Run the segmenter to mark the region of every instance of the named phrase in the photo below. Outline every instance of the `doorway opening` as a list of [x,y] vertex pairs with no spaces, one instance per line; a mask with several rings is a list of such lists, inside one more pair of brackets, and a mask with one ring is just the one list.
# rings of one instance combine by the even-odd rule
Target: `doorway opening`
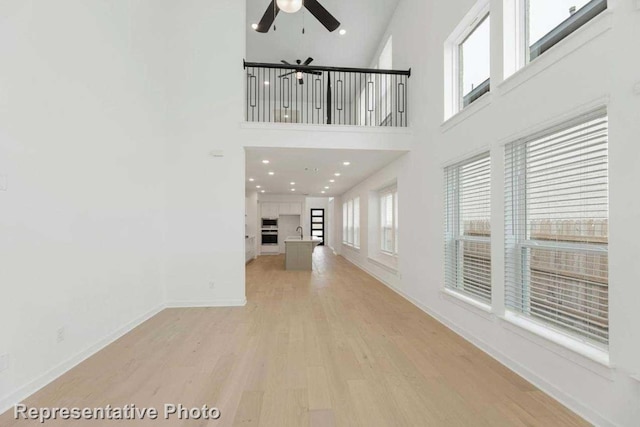
[[311,212],[310,217],[311,225],[310,223],[311,234],[313,237],[317,237],[322,239],[320,246],[325,246],[325,209],[311,209],[310,212]]

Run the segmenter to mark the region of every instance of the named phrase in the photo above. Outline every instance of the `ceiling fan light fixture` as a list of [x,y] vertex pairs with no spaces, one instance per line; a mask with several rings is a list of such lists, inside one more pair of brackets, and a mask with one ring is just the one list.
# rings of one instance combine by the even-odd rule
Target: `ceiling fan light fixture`
[[297,71],[299,72],[296,72],[296,79],[301,80],[303,77],[303,73],[301,71]]
[[278,8],[284,12],[289,13],[296,13],[302,8],[303,4],[303,0],[276,0]]

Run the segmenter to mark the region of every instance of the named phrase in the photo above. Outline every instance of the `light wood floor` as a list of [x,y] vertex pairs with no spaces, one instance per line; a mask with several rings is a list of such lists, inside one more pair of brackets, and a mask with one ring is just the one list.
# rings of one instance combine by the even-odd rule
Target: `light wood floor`
[[[318,248],[314,256],[314,272],[286,272],[283,256],[261,257],[247,266],[247,307],[237,308],[167,309],[26,400],[30,406],[120,406],[128,403],[161,408],[166,401],[191,406],[207,404],[221,408],[222,418],[215,422],[167,421],[126,423],[48,422],[45,426],[103,425],[212,426],[565,426],[587,425],[583,420],[340,257],[333,256],[327,248]],[[11,412],[0,417],[0,426],[28,425],[14,421]]]

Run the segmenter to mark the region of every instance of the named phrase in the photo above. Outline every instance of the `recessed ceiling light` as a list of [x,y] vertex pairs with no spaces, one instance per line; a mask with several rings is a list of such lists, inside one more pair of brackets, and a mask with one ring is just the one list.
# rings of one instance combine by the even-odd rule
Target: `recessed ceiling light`
[[297,190],[294,188],[292,188],[291,191],[294,192]]
[[251,182],[254,182],[254,179],[253,178],[249,178],[250,183]]
[[257,185],[256,188],[259,189],[262,187],[259,185]]
[[330,181],[329,179],[329,182],[334,183],[335,181],[335,179],[331,179]]
[[273,171],[268,172],[269,175],[272,176],[275,174]]
[[343,163],[344,166],[349,166],[351,163],[347,161],[346,161],[344,162]]
[[290,185],[294,185],[297,183],[294,182],[290,182]]
[[258,24],[256,23],[254,23],[251,25],[252,29],[257,30],[258,26]]
[[265,193],[265,190],[262,190],[261,193]]
[[271,162],[268,160],[263,160],[262,163],[264,164],[268,164]]
[[345,35],[347,31],[345,30],[347,29],[341,29],[339,32],[340,35]]
[[333,174],[337,177],[342,176],[340,175],[342,174],[338,173]]
[[327,190],[331,187],[325,186],[324,189]]
[[321,191],[321,194],[325,194],[327,192],[325,191]]
[[264,85],[268,86],[270,83],[269,81],[264,81]]

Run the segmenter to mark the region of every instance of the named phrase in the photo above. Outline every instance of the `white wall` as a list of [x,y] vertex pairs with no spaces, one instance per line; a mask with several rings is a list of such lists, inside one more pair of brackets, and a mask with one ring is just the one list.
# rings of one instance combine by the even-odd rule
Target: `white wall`
[[[353,263],[360,267],[391,287],[396,288],[400,285],[402,275],[396,260],[392,257],[382,254],[378,249],[379,223],[378,191],[397,183],[399,195],[398,200],[402,204],[404,198],[410,198],[412,194],[405,192],[405,176],[409,154],[406,154],[380,170],[342,195],[334,207],[334,219],[340,224],[337,228],[336,241],[337,252]],[[343,201],[360,197],[360,248],[355,248],[342,244]],[[404,227],[402,215],[405,205],[399,205],[399,229]],[[397,246],[402,247],[404,242],[399,241]]]
[[[403,277],[396,281],[387,280],[397,291],[589,420],[599,425],[633,426],[640,418],[640,383],[630,377],[640,373],[640,313],[636,306],[640,296],[640,265],[637,261],[640,213],[640,198],[635,197],[635,183],[640,182],[640,151],[637,144],[640,133],[640,89],[636,86],[640,81],[640,57],[633,54],[640,39],[640,11],[635,1],[609,0],[609,10],[502,84],[502,57],[501,0],[492,0],[492,94],[443,125],[444,85],[443,43],[473,4],[472,0],[449,2],[402,0],[391,22],[388,33],[394,36],[394,68],[412,68],[410,106],[415,142],[414,150],[402,160],[403,166],[398,178],[400,198],[400,250],[399,269]],[[533,335],[501,319],[504,310],[502,301],[504,258],[503,145],[511,140],[587,110],[600,104],[608,105],[610,124],[610,355],[612,368],[608,368],[569,350]],[[484,150],[492,150],[493,263],[495,308],[493,314],[487,314],[443,295],[443,166]],[[372,180],[368,180],[345,195],[367,192]],[[363,263],[362,255],[343,252],[348,258]],[[334,209],[341,222],[341,202]]]
[[[170,305],[241,305],[245,303],[244,273],[244,228],[245,194],[244,175],[245,163],[243,143],[239,136],[238,127],[244,116],[244,82],[242,64],[245,48],[245,2],[233,0],[187,0],[170,3],[166,10],[170,17],[167,48],[168,68],[169,119],[167,209],[167,298]],[[210,151],[223,151],[224,158],[210,156]]]
[[[164,108],[166,104],[161,49],[157,41],[161,19],[157,2],[149,0],[111,2],[59,0],[54,2],[13,0],[0,2],[0,172],[9,185],[0,195],[0,354],[9,354],[9,369],[0,373],[0,413],[159,309],[162,302],[165,195]],[[59,328],[64,328],[64,341],[56,342]]]

